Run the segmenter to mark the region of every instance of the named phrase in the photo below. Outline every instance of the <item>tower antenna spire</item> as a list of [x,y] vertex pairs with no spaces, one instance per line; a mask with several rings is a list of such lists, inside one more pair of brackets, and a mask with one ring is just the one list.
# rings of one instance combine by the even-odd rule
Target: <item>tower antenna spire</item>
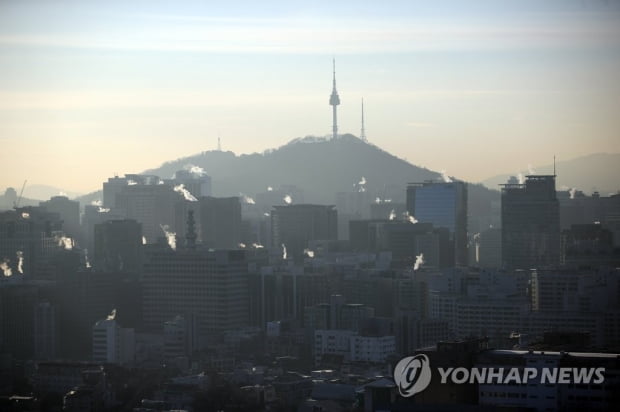
[[332,138],[335,139],[337,138],[338,127],[337,126],[337,106],[341,103],[337,92],[336,85],[335,57],[333,60],[333,86],[332,93],[330,97],[329,103],[332,107],[333,120],[332,133]]
[[366,142],[367,140],[365,132],[364,117],[364,101],[362,97],[361,104],[361,130],[360,137],[362,141]]

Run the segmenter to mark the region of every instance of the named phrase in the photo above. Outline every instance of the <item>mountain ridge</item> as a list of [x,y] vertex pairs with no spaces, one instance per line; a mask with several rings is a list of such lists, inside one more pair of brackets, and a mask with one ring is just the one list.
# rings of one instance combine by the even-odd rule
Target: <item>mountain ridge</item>
[[163,177],[169,177],[176,171],[191,165],[201,167],[213,180],[213,191],[215,196],[233,196],[242,193],[255,193],[265,191],[268,186],[296,185],[307,193],[306,200],[321,203],[331,203],[335,193],[350,191],[363,176],[367,182],[366,189],[378,193],[385,191],[385,186],[392,185],[402,187],[404,199],[404,188],[408,182],[441,179],[441,174],[422,167],[416,166],[387,152],[376,146],[362,141],[353,135],[344,135],[336,139],[328,139],[312,137],[297,138],[278,148],[259,153],[236,155],[231,152],[210,151],[164,163],[160,167],[144,171],[148,174],[158,174]]

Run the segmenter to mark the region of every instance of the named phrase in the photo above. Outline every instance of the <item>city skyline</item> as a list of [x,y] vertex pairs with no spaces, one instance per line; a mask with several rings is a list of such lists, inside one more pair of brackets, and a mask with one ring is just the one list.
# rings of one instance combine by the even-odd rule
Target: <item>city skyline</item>
[[261,152],[307,135],[329,136],[332,118],[329,103],[332,58],[337,59],[339,105],[338,133],[360,134],[361,102],[364,98],[365,131],[369,142],[414,164],[474,182],[499,174],[550,164],[554,154],[562,161],[597,152],[620,153],[619,122],[615,110],[620,92],[615,76],[620,70],[620,6],[614,2],[596,1],[564,2],[512,2],[500,5],[485,0],[463,4],[449,0],[436,7],[420,2],[393,2],[389,6],[342,3],[338,5],[267,2],[258,7],[246,2],[232,6],[185,2],[171,7],[162,2],[135,2],[100,5],[71,2],[6,2],[0,5],[0,137],[3,156],[3,173],[0,187],[20,187],[22,182],[47,184],[82,193],[93,191],[109,176],[143,172],[166,161],[217,148],[220,137],[223,149],[239,154]]

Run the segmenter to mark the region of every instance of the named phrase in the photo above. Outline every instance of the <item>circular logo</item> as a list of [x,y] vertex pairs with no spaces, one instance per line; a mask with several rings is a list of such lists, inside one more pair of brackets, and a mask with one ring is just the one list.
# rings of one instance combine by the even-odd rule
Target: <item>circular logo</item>
[[394,370],[394,380],[398,387],[400,394],[404,397],[410,397],[424,390],[430,384],[431,376],[431,371],[428,357],[422,353],[417,355],[406,357],[399,361]]

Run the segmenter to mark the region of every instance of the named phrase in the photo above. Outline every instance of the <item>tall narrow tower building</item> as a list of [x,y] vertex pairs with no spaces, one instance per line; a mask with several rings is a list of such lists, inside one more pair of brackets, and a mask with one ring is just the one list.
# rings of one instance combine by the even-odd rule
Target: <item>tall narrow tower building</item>
[[333,109],[333,125],[332,129],[333,133],[333,139],[336,139],[338,130],[337,123],[337,107],[340,103],[340,101],[336,88],[335,65],[335,58],[333,61],[333,88],[332,93],[330,97],[330,104]]

